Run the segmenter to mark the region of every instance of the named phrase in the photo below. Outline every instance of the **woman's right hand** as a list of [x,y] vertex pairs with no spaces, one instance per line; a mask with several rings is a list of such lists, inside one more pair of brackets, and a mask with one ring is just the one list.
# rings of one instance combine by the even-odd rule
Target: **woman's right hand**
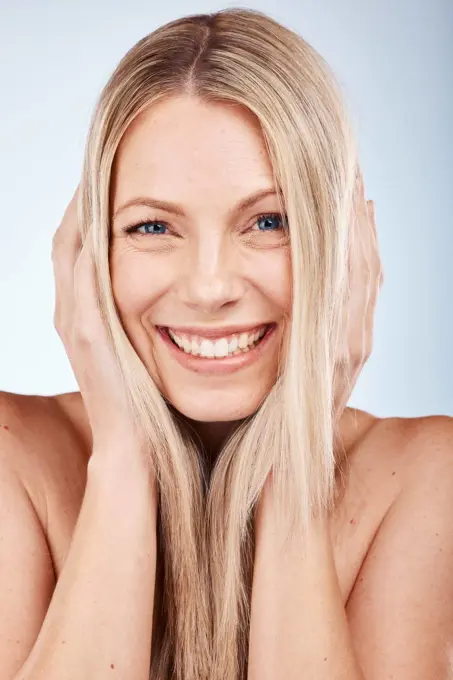
[[152,470],[145,438],[134,421],[114,355],[109,343],[97,300],[90,227],[83,244],[77,216],[78,187],[53,238],[52,253],[56,291],[54,325],[65,347],[80,390],[92,431],[93,443],[93,452],[90,460],[106,457],[113,461],[125,458],[132,464],[131,456]]

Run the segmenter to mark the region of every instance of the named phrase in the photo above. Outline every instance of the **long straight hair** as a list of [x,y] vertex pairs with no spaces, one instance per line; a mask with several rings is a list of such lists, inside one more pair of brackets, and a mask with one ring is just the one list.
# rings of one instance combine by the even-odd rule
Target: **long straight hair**
[[[257,500],[272,469],[279,517],[286,532],[303,540],[310,521],[319,512],[333,508],[339,463],[333,444],[337,436],[333,388],[335,362],[339,355],[349,292],[348,264],[349,230],[357,165],[356,148],[341,93],[324,59],[297,34],[259,11],[236,8],[209,14],[192,15],[167,23],[138,42],[123,58],[102,91],[92,119],[86,147],[79,210],[83,238],[91,227],[99,304],[136,421],[148,436],[150,456],[159,484],[159,558],[151,656],[151,678],[185,680],[237,680],[246,678],[253,556],[253,518]],[[197,97],[207,102],[235,103],[251,111],[259,122],[289,227],[292,270],[292,307],[276,382],[255,413],[242,422],[220,452],[211,476],[207,477],[196,442],[158,390],[123,329],[114,302],[109,267],[111,173],[116,151],[128,126],[141,113],[159,101],[180,95]]]

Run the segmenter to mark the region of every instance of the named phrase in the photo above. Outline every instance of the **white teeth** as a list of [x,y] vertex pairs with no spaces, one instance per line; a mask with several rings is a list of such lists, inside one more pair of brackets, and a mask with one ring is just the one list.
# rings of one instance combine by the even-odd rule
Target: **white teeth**
[[199,345],[195,338],[193,337],[192,336],[191,349],[191,353],[194,355],[198,355],[200,354],[200,350]]
[[237,336],[234,336],[228,345],[228,350],[230,353],[234,353],[238,348],[238,340]]
[[217,340],[214,345],[214,352],[216,357],[224,357],[228,355],[228,349],[229,351],[228,342],[225,337],[221,339]]
[[200,355],[204,356],[205,357],[211,358],[215,356],[215,351],[213,343],[210,341],[205,339],[201,341],[200,348]]
[[238,342],[238,346],[240,349],[244,349],[247,346],[248,342],[248,334],[246,333],[242,333],[239,337]]
[[169,329],[169,331],[168,331],[171,338],[180,348],[182,344],[179,338]]
[[170,337],[180,349],[186,353],[207,358],[223,358],[228,356],[232,356],[247,352],[264,336],[267,327],[263,327],[253,333],[242,333],[231,337],[229,341],[225,337],[212,341],[208,339],[184,334],[178,335],[169,328],[168,331]]

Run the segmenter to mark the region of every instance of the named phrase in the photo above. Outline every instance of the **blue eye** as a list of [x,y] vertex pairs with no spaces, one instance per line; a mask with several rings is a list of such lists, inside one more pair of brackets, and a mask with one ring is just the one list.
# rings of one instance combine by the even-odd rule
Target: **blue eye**
[[270,213],[268,214],[264,214],[257,217],[257,223],[261,222],[261,228],[259,225],[258,230],[261,231],[274,231],[285,228],[286,222],[282,219],[282,215],[279,213]]
[[[168,230],[166,223],[156,220],[144,220],[123,229],[124,231],[129,234],[137,233],[141,235],[166,235]],[[280,213],[268,213],[258,216],[254,225],[258,224],[258,231],[277,231],[286,229],[286,216],[284,219]]]
[[[167,227],[164,222],[154,221],[142,221],[137,224],[127,227],[123,230],[127,233],[138,233],[142,235],[149,234],[155,234],[159,235],[164,234]],[[143,227],[151,227],[150,230],[146,229],[143,231],[138,231]]]

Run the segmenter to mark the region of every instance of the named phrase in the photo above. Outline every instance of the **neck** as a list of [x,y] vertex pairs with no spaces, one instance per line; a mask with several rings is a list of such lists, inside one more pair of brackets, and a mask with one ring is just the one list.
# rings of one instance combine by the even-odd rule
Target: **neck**
[[241,421],[215,422],[205,422],[197,421],[184,417],[184,421],[187,423],[191,430],[194,430],[199,439],[208,462],[212,469],[218,456],[225,442],[238,426]]

